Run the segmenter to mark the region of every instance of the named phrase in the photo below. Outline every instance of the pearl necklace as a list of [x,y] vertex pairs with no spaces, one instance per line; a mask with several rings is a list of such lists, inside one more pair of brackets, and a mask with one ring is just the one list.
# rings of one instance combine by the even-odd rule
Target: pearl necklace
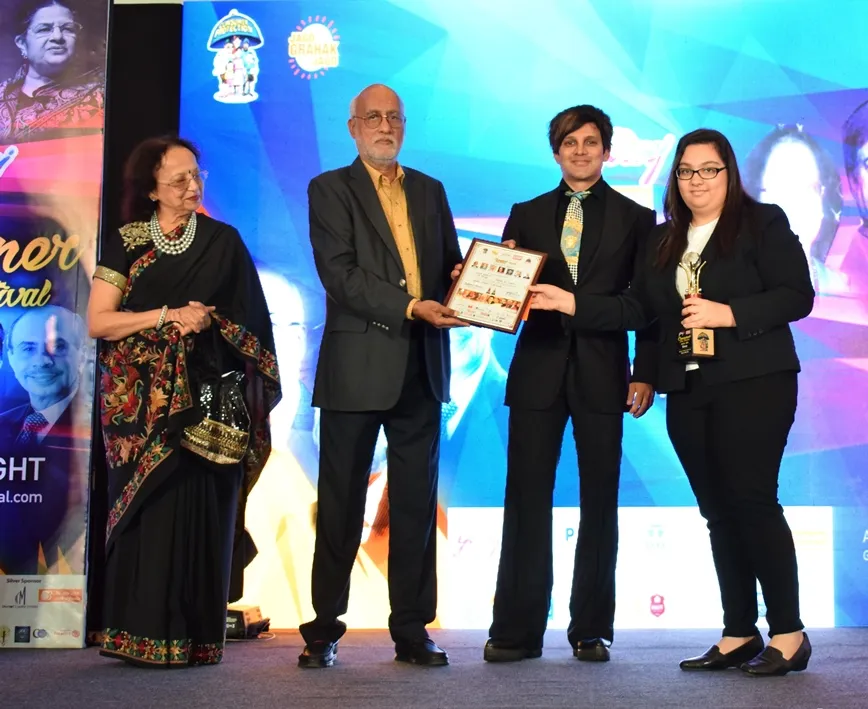
[[181,237],[175,240],[167,238],[163,233],[159,225],[159,221],[155,212],[152,216],[149,226],[150,234],[155,245],[159,251],[169,255],[178,255],[187,250],[194,240],[196,231],[196,212],[192,213]]

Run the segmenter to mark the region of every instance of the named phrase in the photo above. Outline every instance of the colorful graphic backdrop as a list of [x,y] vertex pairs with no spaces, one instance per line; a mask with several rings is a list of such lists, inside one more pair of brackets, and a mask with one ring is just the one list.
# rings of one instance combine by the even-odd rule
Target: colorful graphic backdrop
[[[387,82],[405,102],[408,129],[400,161],[443,180],[465,246],[472,237],[498,238],[510,206],[556,187],[560,176],[546,141],[547,122],[561,109],[577,103],[594,103],[608,112],[617,128],[605,179],[618,189],[661,212],[662,190],[677,137],[700,126],[717,128],[731,138],[751,193],[784,206],[809,255],[819,295],[812,316],[794,326],[802,365],[799,410],[782,471],[780,493],[798,545],[805,621],[810,626],[868,624],[868,426],[868,233],[860,227],[868,212],[868,159],[867,59],[858,39],[868,31],[868,14],[859,0],[842,0],[826,13],[804,0],[739,4],[589,0],[494,4],[477,0],[203,2],[185,2],[182,131],[201,146],[210,177],[205,199],[208,212],[238,227],[258,260],[277,331],[278,356],[287,393],[274,417],[276,451],[250,500],[249,526],[261,553],[248,569],[244,602],[260,604],[274,627],[293,627],[312,616],[309,596],[317,470],[317,418],[309,397],[324,316],[324,296],[314,269],[308,238],[306,186],[312,177],[356,157],[346,124],[350,99],[369,83]],[[451,627],[488,627],[496,570],[506,463],[507,412],[502,405],[505,379],[516,338],[474,327],[453,333],[453,404],[445,408],[441,472],[440,624]],[[665,434],[665,397],[643,419],[626,423],[621,491],[621,547],[618,577],[618,627],[699,627],[720,625],[720,608],[693,599],[718,598],[707,536],[689,487]],[[385,571],[388,527],[381,501],[387,474],[382,445],[373,467],[363,543],[354,572],[348,622],[355,627],[384,627],[388,613]],[[556,577],[550,627],[565,627],[578,509],[578,467],[568,430],[555,490]]]
[[4,2],[0,27],[0,408],[0,648],[80,647],[84,646],[85,562],[95,358],[95,344],[87,335],[85,321],[90,279],[95,266],[102,180],[108,2],[104,0]]

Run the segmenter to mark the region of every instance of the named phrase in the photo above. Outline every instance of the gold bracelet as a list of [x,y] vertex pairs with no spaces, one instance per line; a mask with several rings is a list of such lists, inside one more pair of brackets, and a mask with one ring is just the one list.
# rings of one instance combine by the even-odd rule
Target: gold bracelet
[[167,317],[168,307],[167,305],[164,305],[161,310],[160,316],[157,325],[156,329],[161,329],[165,323],[166,317]]

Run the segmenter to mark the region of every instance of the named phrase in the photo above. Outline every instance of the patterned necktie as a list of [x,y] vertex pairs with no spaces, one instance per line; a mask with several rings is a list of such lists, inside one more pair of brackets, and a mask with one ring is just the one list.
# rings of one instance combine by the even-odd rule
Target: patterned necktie
[[562,230],[561,241],[561,248],[574,283],[577,283],[579,257],[583,227],[583,214],[582,201],[589,195],[590,191],[575,192],[567,190],[566,194],[570,197]]
[[16,440],[17,443],[28,443],[36,439],[41,430],[48,426],[48,421],[42,413],[38,412],[33,412],[24,419],[22,429]]

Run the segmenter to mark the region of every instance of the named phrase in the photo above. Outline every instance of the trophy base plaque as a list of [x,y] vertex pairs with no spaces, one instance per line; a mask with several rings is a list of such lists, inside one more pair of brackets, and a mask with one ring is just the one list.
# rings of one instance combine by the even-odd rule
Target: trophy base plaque
[[683,330],[678,333],[678,356],[682,359],[711,358],[715,357],[714,334],[713,330],[705,328],[691,328],[693,329]]

